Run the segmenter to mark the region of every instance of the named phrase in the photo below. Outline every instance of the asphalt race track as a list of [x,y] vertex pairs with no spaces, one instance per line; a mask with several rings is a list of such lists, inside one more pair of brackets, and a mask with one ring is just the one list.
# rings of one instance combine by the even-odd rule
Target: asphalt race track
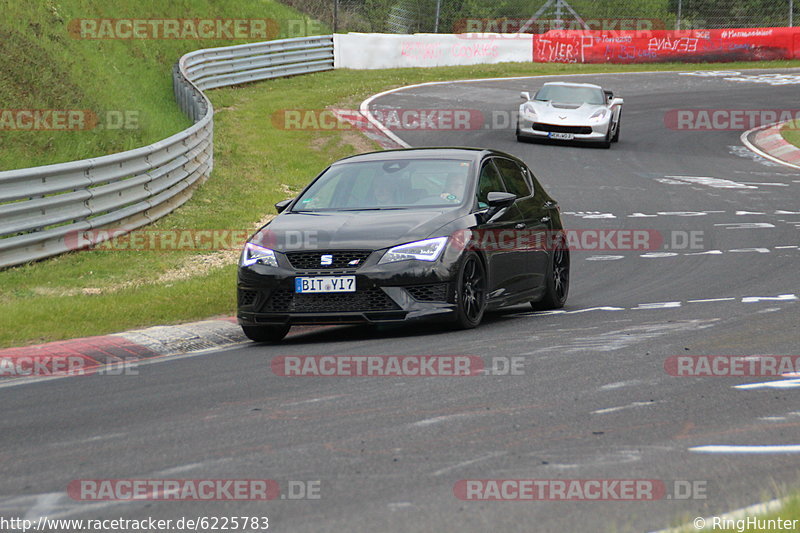
[[[478,330],[456,332],[421,326],[374,331],[359,327],[299,328],[279,347],[248,343],[225,350],[141,365],[137,375],[78,377],[0,389],[2,461],[7,468],[0,484],[0,515],[62,518],[266,516],[275,531],[522,531],[548,532],[653,531],[701,516],[720,514],[774,497],[776,488],[800,486],[800,382],[740,388],[736,385],[779,381],[779,377],[673,377],[664,370],[665,359],[675,355],[799,355],[800,172],[753,156],[740,142],[741,131],[685,131],[666,128],[664,114],[675,109],[796,109],[798,87],[671,73],[562,77],[601,84],[625,99],[620,142],[608,150],[580,146],[516,143],[512,126],[464,131],[397,131],[411,146],[484,146],[521,156],[560,204],[570,229],[646,229],[668,236],[665,250],[573,251],[570,297],[564,313],[533,313],[526,305],[489,315]],[[65,494],[70,480],[108,478],[274,479],[284,488],[289,481],[320,480],[320,499],[262,502],[80,502]],[[406,355],[451,354],[524,359],[522,375],[433,378],[294,378],[275,376],[269,365],[276,355]],[[452,490],[460,479],[661,479],[668,488],[689,480],[705,487],[705,498],[664,498],[657,501],[461,501]],[[500,118],[518,107],[520,90],[534,90],[544,78],[431,85],[407,89],[374,99],[371,109],[475,109]],[[719,445],[796,445],[763,453],[702,453],[691,448]],[[669,240],[691,234],[703,240],[688,250]]]

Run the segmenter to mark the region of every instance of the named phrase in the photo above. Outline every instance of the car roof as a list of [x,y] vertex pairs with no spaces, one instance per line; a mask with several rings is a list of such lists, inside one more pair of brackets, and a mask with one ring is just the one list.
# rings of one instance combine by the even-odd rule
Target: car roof
[[450,158],[465,159],[473,161],[478,161],[488,155],[496,155],[508,157],[518,161],[518,158],[506,153],[491,149],[467,147],[422,147],[420,148],[392,149],[365,153],[347,157],[336,161],[333,165],[346,162],[356,162],[381,161],[403,159],[445,159]]
[[543,86],[554,85],[562,86],[579,87],[586,87],[598,89],[603,89],[599,85],[586,83],[566,82],[547,82],[543,84]]

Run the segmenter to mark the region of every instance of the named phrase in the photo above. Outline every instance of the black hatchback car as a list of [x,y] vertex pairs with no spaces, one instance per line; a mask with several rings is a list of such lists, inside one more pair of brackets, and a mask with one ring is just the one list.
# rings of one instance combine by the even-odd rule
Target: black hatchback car
[[242,253],[238,273],[238,320],[248,338],[257,341],[280,341],[292,325],[360,323],[376,324],[440,318],[462,329],[478,326],[486,310],[530,301],[535,309],[560,308],[566,301],[569,283],[569,255],[557,203],[547,194],[526,165],[514,156],[493,150],[466,148],[421,148],[368,153],[342,159],[326,169],[295,198],[275,204],[279,214],[250,238]]

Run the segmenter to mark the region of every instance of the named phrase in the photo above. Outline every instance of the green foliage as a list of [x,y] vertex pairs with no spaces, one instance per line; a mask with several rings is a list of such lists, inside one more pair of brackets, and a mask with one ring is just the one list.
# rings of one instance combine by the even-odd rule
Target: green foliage
[[81,39],[70,33],[70,21],[89,18],[181,19],[196,18],[273,19],[283,34],[297,29],[304,16],[272,0],[172,0],[168,2],[161,0],[40,0],[34,1],[0,0],[0,106],[0,110],[37,109],[78,109],[91,111],[106,125],[111,115],[123,110],[137,120],[128,122],[129,128],[117,129],[99,128],[77,131],[0,131],[0,170],[5,170],[74,160],[108,154],[150,144],[188,127],[190,123],[174,103],[171,76],[172,64],[183,54],[194,49],[239,44],[248,40],[224,39],[163,39],[159,40]]
[[796,146],[800,147],[800,121],[794,121],[788,123],[782,128],[781,133],[784,139]]

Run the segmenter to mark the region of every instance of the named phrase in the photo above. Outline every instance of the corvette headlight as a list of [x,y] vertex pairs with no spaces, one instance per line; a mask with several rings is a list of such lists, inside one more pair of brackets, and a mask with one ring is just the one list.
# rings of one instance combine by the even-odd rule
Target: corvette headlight
[[607,110],[603,109],[597,111],[590,116],[588,120],[591,123],[598,123],[603,121],[607,116]]
[[393,262],[407,260],[436,261],[440,255],[445,246],[447,241],[447,237],[441,237],[423,240],[401,245],[389,249],[380,260],[378,264],[383,264]]
[[247,242],[245,246],[240,259],[240,266],[249,266],[255,264],[263,264],[269,266],[277,267],[278,265],[274,251],[270,249],[262,247],[251,242]]
[[529,104],[523,104],[521,113],[524,118],[531,120],[537,120],[537,115],[533,106]]

